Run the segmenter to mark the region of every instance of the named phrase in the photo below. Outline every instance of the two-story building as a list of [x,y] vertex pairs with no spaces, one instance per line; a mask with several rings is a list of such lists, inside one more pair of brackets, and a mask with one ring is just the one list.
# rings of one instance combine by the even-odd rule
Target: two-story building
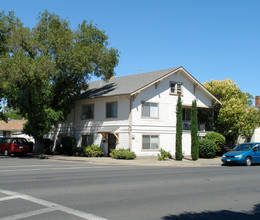
[[[60,123],[50,135],[56,143],[61,136],[74,136],[77,140],[77,146],[86,146],[93,143],[99,145],[107,156],[113,148],[128,148],[139,156],[156,156],[161,148],[175,155],[176,117],[176,107],[178,95],[181,95],[183,108],[183,152],[186,156],[191,154],[191,136],[190,131],[191,109],[192,101],[196,99],[198,109],[207,109],[221,102],[208,91],[189,73],[182,67],[168,69],[113,78],[107,82],[101,81],[90,82],[88,90],[83,92],[80,99],[76,101],[75,107],[67,118],[66,122]],[[199,123],[199,135],[203,136],[207,133],[205,123]]]

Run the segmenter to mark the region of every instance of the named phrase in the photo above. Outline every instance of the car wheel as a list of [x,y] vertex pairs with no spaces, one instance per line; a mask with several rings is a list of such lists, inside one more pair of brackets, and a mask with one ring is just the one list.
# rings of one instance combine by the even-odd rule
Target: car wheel
[[249,157],[248,156],[245,160],[245,165],[247,166],[251,166],[252,164],[252,159]]
[[7,156],[9,155],[9,153],[7,149],[4,150],[4,155]]

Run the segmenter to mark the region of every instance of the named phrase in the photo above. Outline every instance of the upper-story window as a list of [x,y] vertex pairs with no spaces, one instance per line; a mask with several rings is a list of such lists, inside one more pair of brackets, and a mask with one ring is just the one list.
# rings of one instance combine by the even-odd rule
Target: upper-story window
[[94,119],[94,104],[86,104],[88,105],[83,105],[82,108],[82,119]]
[[159,117],[158,112],[159,112],[158,109],[158,103],[143,102],[142,105],[142,117],[158,118]]
[[179,95],[179,94],[182,95],[182,89],[183,85],[182,83],[174,82],[170,82],[170,94],[174,94]]
[[118,111],[117,102],[113,102],[109,103],[106,103],[106,117],[109,118],[114,118],[118,117]]

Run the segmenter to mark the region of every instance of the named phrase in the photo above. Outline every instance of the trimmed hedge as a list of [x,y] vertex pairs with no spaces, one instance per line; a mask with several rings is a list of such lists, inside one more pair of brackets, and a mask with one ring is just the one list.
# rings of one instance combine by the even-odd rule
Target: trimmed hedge
[[111,157],[115,159],[125,159],[129,160],[134,159],[136,158],[136,154],[133,152],[132,152],[128,149],[113,149],[111,153],[110,154]]
[[202,158],[211,158],[215,157],[216,153],[216,145],[214,141],[210,139],[205,139],[205,138],[201,140],[199,140],[199,156]]

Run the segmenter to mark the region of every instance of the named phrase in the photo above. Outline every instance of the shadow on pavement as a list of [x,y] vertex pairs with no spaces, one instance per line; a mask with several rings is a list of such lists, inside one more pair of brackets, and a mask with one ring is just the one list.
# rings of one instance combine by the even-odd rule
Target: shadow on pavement
[[221,220],[255,220],[260,219],[260,204],[256,204],[258,205],[255,205],[253,211],[247,212],[235,212],[226,210],[216,211],[206,211],[199,213],[192,213],[186,212],[182,214],[178,215],[170,215],[163,217],[162,216],[162,220]]

